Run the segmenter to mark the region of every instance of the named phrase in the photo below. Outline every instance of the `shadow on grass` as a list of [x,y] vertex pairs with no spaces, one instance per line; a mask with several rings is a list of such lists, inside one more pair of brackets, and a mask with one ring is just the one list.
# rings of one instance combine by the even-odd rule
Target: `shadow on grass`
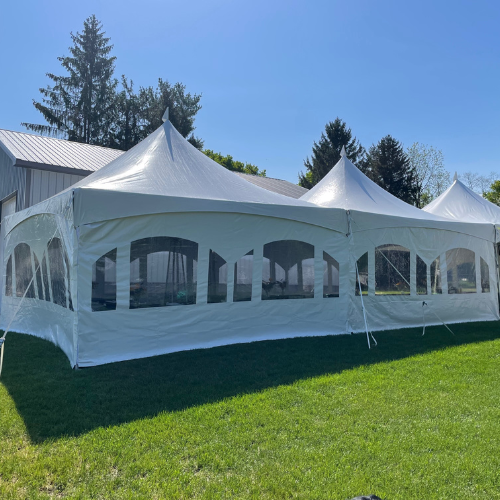
[[397,330],[377,333],[378,347],[368,350],[364,334],[355,335],[303,338],[235,345],[209,349],[189,351],[71,371],[67,358],[59,349],[48,342],[30,336],[10,333],[7,340],[4,370],[0,382],[4,384],[14,401],[33,442],[41,442],[47,439],[78,435],[98,427],[114,425],[156,415],[161,412],[172,412],[234,396],[291,383],[300,379],[335,373],[358,366],[399,359],[448,347],[500,338],[500,324],[495,322],[453,325],[454,337],[443,327],[430,327],[423,338],[420,329]]

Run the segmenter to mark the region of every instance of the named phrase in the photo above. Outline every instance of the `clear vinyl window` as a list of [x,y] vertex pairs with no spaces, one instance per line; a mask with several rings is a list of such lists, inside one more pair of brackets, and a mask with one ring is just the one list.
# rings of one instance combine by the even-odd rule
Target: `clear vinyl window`
[[209,258],[208,292],[207,299],[207,303],[219,303],[227,301],[227,262],[219,255],[210,249]]
[[431,292],[434,296],[434,294],[442,294],[441,270],[440,261],[440,257],[438,257],[432,262],[430,271],[431,275]]
[[92,304],[91,302],[92,311],[97,311],[116,310],[116,263],[117,249],[115,248],[101,257],[93,264],[92,275]]
[[13,275],[12,268],[12,254],[8,259],[6,266],[5,283],[5,295],[8,296],[12,296],[12,273]]
[[330,298],[339,297],[339,263],[332,257],[327,253],[323,251],[323,298]]
[[18,297],[35,298],[35,292],[33,278],[33,272],[30,246],[25,243],[19,243],[14,250],[15,265],[16,285],[16,296]]
[[355,295],[358,296],[360,295],[360,288],[363,295],[368,295],[368,252],[366,252],[357,260],[355,272],[356,272],[356,284]]
[[49,302],[51,301],[50,291],[50,287],[48,273],[47,260],[45,254],[42,259],[41,270],[42,268],[42,275],[44,290],[45,294],[44,295],[45,300]]
[[314,298],[314,246],[305,242],[294,240],[280,240],[264,245],[263,258],[262,291],[262,300]]
[[192,241],[174,237],[150,237],[131,242],[130,273],[130,309],[195,304],[196,300],[198,244]]
[[63,254],[63,246],[61,240],[58,238],[54,238],[49,242],[48,249],[48,257],[50,272],[50,278],[53,302],[63,307],[67,307],[66,292],[66,272]]
[[458,248],[446,251],[446,259],[448,286],[448,294],[455,294],[476,293],[476,279],[475,256],[473,251],[463,248]]
[[246,301],[251,301],[252,295],[253,260],[254,256],[252,250],[239,259],[235,264],[234,275],[234,283],[233,302]]
[[416,283],[417,295],[427,295],[427,265],[417,254],[416,259]]
[[42,279],[42,272],[40,264],[38,259],[36,255],[34,254],[33,254],[35,269],[36,277],[37,291],[39,300],[44,300],[43,284]]
[[481,273],[481,289],[482,293],[489,293],[490,291],[489,267],[485,260],[481,257],[480,259]]
[[375,295],[410,295],[410,250],[399,245],[389,244],[385,244],[376,248],[375,255]]

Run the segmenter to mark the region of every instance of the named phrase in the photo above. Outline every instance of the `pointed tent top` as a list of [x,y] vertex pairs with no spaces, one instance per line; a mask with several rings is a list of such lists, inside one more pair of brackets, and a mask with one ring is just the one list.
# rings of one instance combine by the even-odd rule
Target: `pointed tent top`
[[457,181],[458,179],[457,173],[456,171],[453,178],[453,182]]
[[500,208],[473,191],[461,182],[455,173],[454,181],[450,187],[430,203],[422,209],[428,213],[451,219],[466,222],[500,224]]
[[167,107],[165,112],[162,117],[162,121],[165,122],[169,121],[169,107]]
[[346,153],[345,146],[342,146],[341,155],[341,157],[346,157]]
[[421,210],[404,202],[390,194],[371,180],[356,167],[347,157],[343,156],[339,161],[322,180],[299,199],[321,206],[331,208],[341,208],[345,210],[353,210],[370,213],[412,218],[412,219],[443,220],[439,217],[430,216]]

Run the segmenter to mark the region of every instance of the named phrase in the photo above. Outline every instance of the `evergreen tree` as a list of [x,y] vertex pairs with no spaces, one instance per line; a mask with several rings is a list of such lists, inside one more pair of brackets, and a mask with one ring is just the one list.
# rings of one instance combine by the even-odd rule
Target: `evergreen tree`
[[306,169],[306,173],[299,173],[299,185],[309,189],[318,183],[335,165],[340,160],[342,147],[345,146],[347,158],[354,163],[361,163],[365,155],[365,150],[352,135],[351,129],[347,127],[346,123],[337,117],[334,122],[329,122],[325,127],[325,131],[322,135],[318,143],[314,142],[311,159],[307,158],[304,163]]
[[102,25],[94,15],[85,20],[82,33],[70,34],[74,45],[68,49],[72,55],[58,58],[62,66],[67,72],[67,76],[57,76],[51,73],[46,74],[55,84],[39,90],[42,95],[41,102],[33,101],[35,108],[41,113],[49,125],[22,123],[27,129],[40,133],[68,139],[73,141],[106,146],[110,145],[113,125],[115,118],[115,98],[117,82],[113,77],[115,57],[110,55],[113,46],[109,44],[110,38],[105,37],[105,33],[102,29]]
[[365,163],[365,168],[370,178],[387,191],[401,200],[413,205],[418,204],[418,197],[417,174],[414,167],[411,166],[410,161],[403,148],[402,144],[388,134],[387,136],[381,139],[377,145],[372,145],[367,155]]

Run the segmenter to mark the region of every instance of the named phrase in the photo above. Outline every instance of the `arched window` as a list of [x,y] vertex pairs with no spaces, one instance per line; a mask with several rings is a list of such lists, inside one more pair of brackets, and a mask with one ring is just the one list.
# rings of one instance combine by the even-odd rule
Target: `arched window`
[[438,257],[432,262],[430,271],[431,275],[431,294],[442,294],[441,272],[440,261],[440,257]]
[[323,251],[323,297],[326,298],[339,297],[339,266],[338,262],[327,253]]
[[17,297],[35,298],[35,293],[33,279],[33,271],[31,257],[31,248],[25,243],[19,243],[14,249],[16,284],[16,293]]
[[102,256],[93,264],[92,275],[92,311],[116,310],[116,260],[117,250],[116,248]]
[[173,237],[151,237],[131,242],[130,273],[130,308],[141,308],[196,304],[196,298],[198,244],[192,241]]
[[448,286],[448,293],[453,294],[476,293],[476,286],[475,255],[473,251],[463,248],[458,248],[446,251],[446,259]]
[[42,272],[43,282],[45,294],[45,300],[49,302],[51,301],[50,290],[48,273],[47,262],[46,256],[44,255],[42,259],[42,266],[41,264]]
[[50,277],[53,302],[63,307],[67,307],[66,294],[66,285],[65,278],[66,272],[64,264],[63,251],[63,246],[61,240],[58,238],[54,238],[49,242],[48,249],[48,258],[50,270]]
[[223,258],[214,251],[210,250],[209,257],[208,293],[207,298],[207,303],[218,303],[227,301],[227,263]]
[[44,300],[43,286],[42,281],[42,274],[40,264],[35,254],[33,254],[35,268],[38,297],[40,300]]
[[8,296],[12,296],[12,254],[8,259],[6,267],[5,284],[5,295]]
[[282,240],[264,244],[263,259],[262,292],[262,300],[309,298],[314,298],[314,246],[305,242],[294,240]]
[[416,259],[416,286],[418,295],[427,295],[427,265],[417,254]]
[[481,273],[481,287],[482,293],[489,293],[490,291],[489,267],[485,260],[481,257],[480,259]]
[[357,260],[355,272],[356,272],[356,284],[355,295],[358,296],[360,295],[360,287],[363,295],[368,295],[368,251]]
[[399,245],[385,244],[376,248],[375,255],[375,295],[406,295],[410,294],[410,250]]
[[233,302],[244,301],[251,301],[252,297],[252,288],[253,266],[253,249],[239,259],[235,264],[234,275],[234,283]]
[[71,291],[70,267],[70,265],[67,253],[64,247],[63,248],[63,255],[66,271],[68,290],[68,306],[71,311],[73,311],[73,307]]

